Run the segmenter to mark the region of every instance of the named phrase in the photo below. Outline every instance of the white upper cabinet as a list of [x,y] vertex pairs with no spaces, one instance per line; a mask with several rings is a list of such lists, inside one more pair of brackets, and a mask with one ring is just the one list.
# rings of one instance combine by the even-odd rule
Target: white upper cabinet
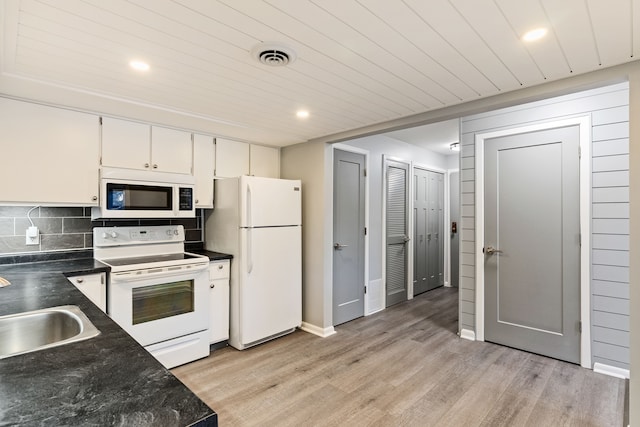
[[279,149],[218,138],[216,140],[216,161],[215,174],[216,178],[220,178],[235,177],[244,175],[248,175],[264,177],[279,178]]
[[262,177],[276,178],[280,178],[279,163],[279,150],[276,148],[251,144],[250,147],[250,175]]
[[158,171],[175,173],[192,174],[192,159],[193,157],[191,133],[174,129],[152,126],[151,131],[151,168]]
[[102,117],[102,166],[144,170],[151,170],[165,172],[191,174],[193,153],[192,148],[191,133],[177,130],[112,118]]
[[151,136],[149,125],[117,119],[102,117],[102,166],[126,168],[131,169],[150,170]]
[[216,151],[215,155],[216,159],[215,176],[221,178],[235,177],[245,175],[249,175],[249,144],[246,143],[216,138]]
[[2,155],[0,159],[0,203],[11,204],[51,204],[92,206],[98,203],[99,117],[94,115],[3,98],[0,98],[0,135],[2,139]]
[[215,161],[215,151],[214,138],[209,136],[194,134],[193,139],[193,162],[195,181],[195,202],[196,208],[213,208],[214,196],[214,185],[213,185]]

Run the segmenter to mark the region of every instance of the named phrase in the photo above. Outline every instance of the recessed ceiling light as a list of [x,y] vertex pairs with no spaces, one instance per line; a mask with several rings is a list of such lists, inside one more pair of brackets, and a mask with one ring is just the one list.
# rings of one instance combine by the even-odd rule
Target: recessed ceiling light
[[309,112],[305,110],[299,110],[298,112],[297,110],[296,116],[301,119],[305,119],[309,117]]
[[134,70],[141,71],[148,71],[150,68],[149,64],[143,61],[137,60],[131,60],[129,64]]
[[526,42],[530,42],[538,40],[545,36],[547,32],[547,28],[538,28],[527,32],[522,36],[522,40]]

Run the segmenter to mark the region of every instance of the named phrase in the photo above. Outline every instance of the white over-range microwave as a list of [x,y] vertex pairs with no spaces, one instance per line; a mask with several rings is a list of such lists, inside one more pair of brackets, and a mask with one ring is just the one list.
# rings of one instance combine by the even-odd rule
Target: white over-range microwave
[[100,182],[100,206],[92,208],[92,219],[111,218],[178,218],[195,217],[195,209],[194,194],[195,178],[191,175],[109,168],[102,168]]

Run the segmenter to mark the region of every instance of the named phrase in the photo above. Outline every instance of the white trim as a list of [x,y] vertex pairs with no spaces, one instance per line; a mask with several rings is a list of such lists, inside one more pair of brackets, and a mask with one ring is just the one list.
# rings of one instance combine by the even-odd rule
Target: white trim
[[460,171],[457,169],[448,169],[445,174],[445,201],[444,199],[445,207],[443,236],[444,240],[444,263],[445,261],[444,270],[444,286],[448,287],[452,287],[451,278],[451,211],[450,213],[451,205],[451,195],[450,191],[451,187],[451,174]]
[[[332,171],[332,183],[334,174],[333,168],[334,160],[334,153],[336,149],[343,151],[364,155],[365,159],[365,168],[366,172],[365,179],[365,212],[364,227],[366,228],[367,232],[364,237],[364,282],[362,285],[369,291],[369,238],[371,230],[369,226],[369,183],[370,171],[369,162],[370,152],[367,150],[340,143],[334,143],[332,146],[331,154],[332,153],[331,165]],[[364,296],[364,315],[367,315],[369,308],[369,297],[370,293],[366,292]],[[331,239],[333,239],[333,230]],[[333,251],[332,255],[331,259],[333,259]],[[333,288],[333,280],[332,282],[332,290]],[[333,314],[332,316],[332,324],[333,322]],[[333,186],[332,188],[332,195],[333,193]],[[333,263],[332,265],[332,272],[333,270]]]
[[460,332],[460,338],[472,341],[475,341],[476,339],[476,335],[474,331],[467,329],[462,329]]
[[304,331],[320,337],[325,338],[329,336],[334,335],[336,332],[333,326],[323,328],[306,322],[302,322],[300,329]]
[[476,209],[475,226],[475,294],[476,298],[475,307],[476,338],[480,341],[484,341],[484,255],[482,251],[484,244],[484,141],[487,139],[575,125],[579,125],[581,157],[580,162],[580,228],[582,239],[580,259],[581,263],[580,279],[582,332],[581,336],[580,351],[581,367],[591,368],[590,287],[590,271],[591,227],[590,223],[591,187],[591,116],[579,116],[570,118],[475,134],[475,205]]
[[630,371],[627,369],[620,368],[596,362],[593,366],[593,372],[599,373],[610,376],[623,379],[630,379]]

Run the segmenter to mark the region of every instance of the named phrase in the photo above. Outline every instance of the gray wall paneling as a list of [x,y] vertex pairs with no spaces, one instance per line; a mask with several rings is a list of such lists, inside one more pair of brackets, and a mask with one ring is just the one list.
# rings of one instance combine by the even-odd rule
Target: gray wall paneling
[[475,282],[474,275],[475,243],[474,223],[475,217],[475,134],[587,114],[592,118],[592,228],[591,243],[592,255],[591,268],[592,272],[591,293],[592,361],[622,368],[629,369],[629,146],[629,97],[628,82],[466,117],[461,120],[461,215],[462,229],[468,232],[461,235],[461,256],[460,329],[475,330],[475,298]]

